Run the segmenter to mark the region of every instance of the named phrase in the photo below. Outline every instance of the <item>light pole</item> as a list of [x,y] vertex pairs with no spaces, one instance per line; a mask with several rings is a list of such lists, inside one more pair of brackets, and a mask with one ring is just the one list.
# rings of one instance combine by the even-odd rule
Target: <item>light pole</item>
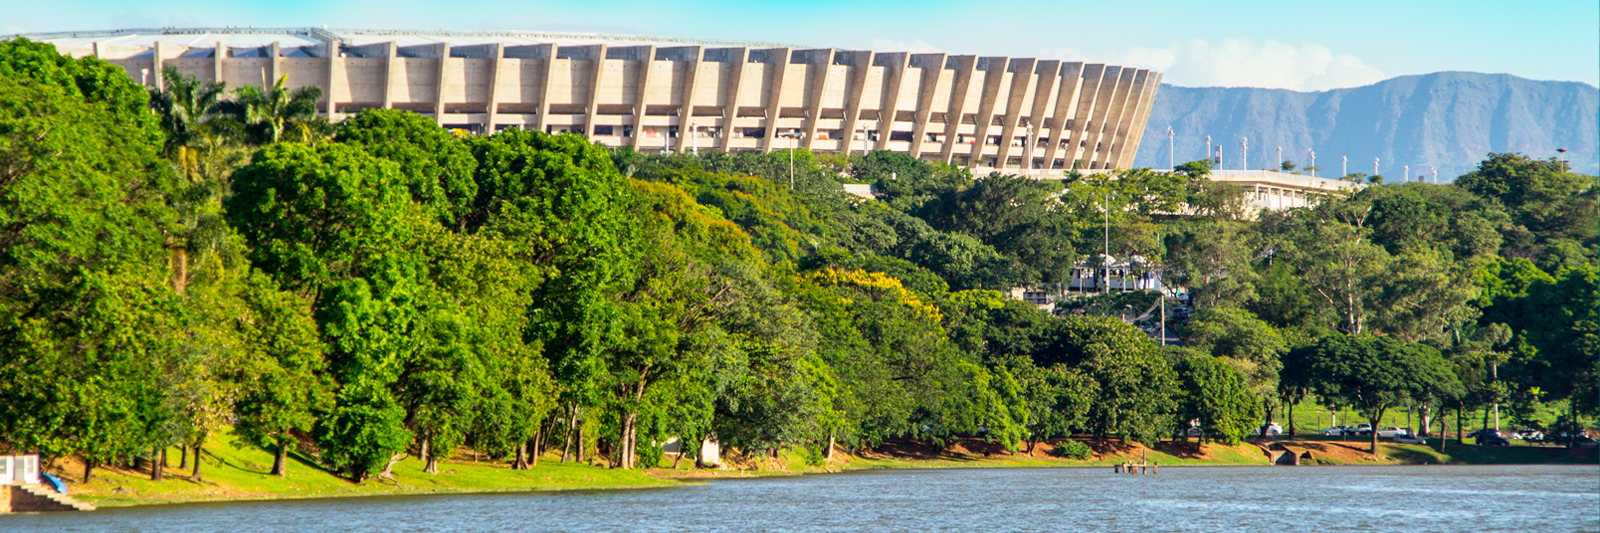
[[692,119],[690,122],[691,145],[692,153],[698,156],[698,130],[696,121]]
[[1342,156],[1341,177],[1342,178],[1349,175],[1347,166],[1348,164],[1348,156]]
[[1174,141],[1174,132],[1170,125],[1167,127],[1167,133],[1169,137],[1169,172],[1175,170]]
[[1433,184],[1437,185],[1438,184],[1437,177],[1437,168],[1432,166],[1431,171],[1433,180]]
[[[1206,158],[1208,161],[1211,160],[1213,156],[1212,151],[1212,137],[1208,135],[1206,137]],[[1220,167],[1220,161],[1216,161],[1217,165],[1216,166]]]
[[1241,142],[1242,150],[1241,170],[1248,170],[1248,137],[1243,137]]
[[1308,152],[1310,163],[1309,170],[1311,177],[1315,177],[1316,168],[1315,163],[1315,154],[1314,150],[1308,150]]
[[1403,171],[1404,169],[1403,178],[1403,183],[1409,183],[1409,165],[1403,165]]
[[1565,154],[1568,150],[1564,148],[1558,148],[1557,151],[1559,155],[1559,158],[1562,164],[1563,170],[1566,170]]
[[1025,168],[1029,170],[1033,170],[1033,158],[1032,158],[1034,147],[1036,143],[1033,126],[1030,124],[1026,130]]
[[1378,174],[1379,162],[1379,158],[1375,157],[1373,165],[1373,176],[1377,176]]
[[1276,147],[1277,156],[1278,160],[1278,169],[1283,169],[1282,149],[1280,145],[1279,147]]
[[794,190],[795,185],[794,176],[794,164],[793,159],[794,151],[798,143],[798,137],[796,132],[790,132],[791,143],[791,147],[789,151],[789,178],[791,191]]
[[1105,212],[1104,241],[1104,252],[1103,261],[1105,273],[1105,285],[1102,289],[1102,293],[1109,293],[1109,289],[1111,258],[1109,255],[1109,212],[1110,202],[1109,204],[1110,190],[1106,191],[1106,199],[1104,207]]

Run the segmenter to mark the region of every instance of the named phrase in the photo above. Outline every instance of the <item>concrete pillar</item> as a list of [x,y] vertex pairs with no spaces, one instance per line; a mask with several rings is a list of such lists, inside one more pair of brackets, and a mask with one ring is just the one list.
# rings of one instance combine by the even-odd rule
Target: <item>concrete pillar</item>
[[1007,70],[1012,71],[1012,81],[1008,96],[1006,112],[1004,116],[1001,132],[1001,140],[997,155],[996,168],[1006,168],[1010,157],[1014,151],[1012,146],[1019,124],[1024,102],[1030,90],[1034,87],[1033,76],[1037,60],[1032,58],[1022,58],[1013,60]]
[[[637,86],[634,99],[635,103],[633,111],[633,134],[628,141],[628,145],[637,148],[641,146],[639,140],[643,137],[644,125],[648,103],[648,99],[652,68],[655,56],[656,46],[647,44],[643,49],[643,57],[639,58],[636,74]],[[688,121],[680,120],[680,133],[685,136],[693,134],[687,130]],[[666,103],[670,104],[670,89]],[[681,139],[679,145],[683,144]]]
[[[1078,98],[1080,84],[1083,82],[1083,62],[1074,62],[1063,65],[1060,73],[1055,110],[1051,116],[1050,127],[1050,137],[1045,153],[1046,166],[1053,167],[1058,156],[1063,139],[1069,138],[1066,134],[1070,129],[1072,106]],[[1065,158],[1068,162],[1073,160],[1073,150],[1065,150]]]
[[[697,135],[697,129],[699,125],[695,123],[694,112],[694,97],[697,87],[698,75],[704,55],[704,49],[700,46],[693,46],[691,52],[692,56],[690,60],[683,62],[683,68],[687,69],[685,73],[685,79],[678,107],[680,130],[689,129],[689,135]],[[642,126],[636,123],[634,133],[636,138],[642,137]],[[688,138],[692,146],[697,146],[697,138]],[[683,145],[683,140],[680,139],[679,150]]]
[[1146,86],[1138,111],[1133,120],[1134,134],[1128,142],[1132,148],[1124,152],[1122,160],[1118,162],[1118,168],[1131,168],[1147,125],[1148,118],[1161,82],[1162,73],[1152,71],[1146,80]]
[[898,111],[904,78],[909,65],[910,54],[906,53],[884,54],[889,61],[885,68],[886,82],[886,93],[882,100],[883,104],[880,109],[877,129],[879,137],[875,148],[881,150],[886,149],[891,138]]
[[[1112,137],[1108,156],[1103,164],[1104,168],[1118,168],[1127,145],[1127,141],[1133,136],[1135,127],[1133,122],[1138,113],[1138,106],[1142,101],[1149,71],[1141,69],[1136,72],[1124,109],[1117,121],[1117,128],[1115,133]],[[1137,151],[1137,146],[1133,146],[1133,150]]]
[[811,99],[807,104],[807,113],[802,130],[803,138],[800,145],[806,148],[811,148],[819,128],[820,117],[822,110],[823,96],[832,74],[832,65],[836,51],[831,49],[812,50],[808,71],[810,75]]
[[[766,133],[761,143],[761,151],[765,153],[773,150],[778,136],[782,94],[786,88],[787,72],[793,52],[788,48],[780,48],[771,50],[771,62],[767,65],[770,92],[765,107],[765,125]],[[793,146],[786,141],[784,147]]]
[[447,65],[451,54],[451,47],[448,42],[438,43],[438,62],[435,79],[434,106],[434,114],[437,125],[443,126],[443,116],[445,112],[445,90]]
[[[489,45],[490,62],[487,74],[485,124],[484,134],[492,135],[497,132],[496,125],[499,98],[498,91],[498,81],[502,71],[504,52],[504,44],[497,42]],[[548,87],[548,80],[546,80],[546,87]]]
[[383,44],[384,58],[384,86],[382,92],[382,109],[391,109],[393,102],[393,86],[395,83],[395,65],[397,62],[397,56],[398,44],[395,42],[389,42]]
[[154,41],[152,45],[152,87],[158,90],[164,90],[164,82],[162,74],[161,76],[163,57],[162,43],[158,41]]
[[[542,55],[544,62],[542,66],[541,80],[538,95],[538,108],[535,125],[536,131],[547,132],[549,125],[550,96],[552,85],[552,73],[557,60],[556,48],[554,44],[547,43],[538,45],[538,50],[534,55]],[[498,72],[499,58],[502,54],[500,48],[491,48],[495,58],[495,71]]]
[[[1056,89],[1061,68],[1061,60],[1041,60],[1036,67],[1037,84],[1032,93],[1032,106],[1026,118],[1033,130],[1022,150],[1024,156],[1023,169],[1032,168],[1034,158],[1042,155],[1037,146],[1037,139],[1043,134],[1052,94]],[[1048,158],[1043,167],[1049,168]]]
[[586,100],[584,132],[585,137],[592,137],[595,130],[595,123],[598,110],[598,95],[600,91],[601,83],[603,83],[606,60],[607,45],[603,44],[589,46],[589,56],[592,63],[592,69],[589,81],[589,90]]
[[1105,66],[1093,102],[1092,108],[1087,110],[1079,109],[1078,120],[1082,122],[1084,127],[1083,136],[1078,139],[1078,157],[1075,164],[1077,168],[1089,169],[1099,141],[1100,132],[1103,128],[1104,117],[1108,114],[1118,79],[1122,69],[1117,66]]
[[942,146],[941,159],[947,163],[952,161],[959,134],[959,130],[965,115],[966,107],[966,102],[969,96],[977,61],[977,56],[955,56],[955,73],[951,90],[950,101],[946,112],[945,139]]
[[945,66],[947,55],[942,53],[935,54],[919,54],[917,58],[921,68],[920,84],[918,90],[918,99],[914,115],[912,139],[909,154],[912,158],[921,159],[925,139],[934,105],[933,98]]
[[1090,168],[1105,168],[1104,163],[1108,156],[1128,98],[1137,70],[1130,68],[1121,68],[1117,77],[1109,106],[1103,113],[1098,114],[1098,124],[1093,128],[1099,131],[1098,143],[1094,138],[1089,139],[1094,152],[1089,161]]
[[213,54],[213,81],[225,87],[227,82],[225,78],[225,60],[229,52],[229,48],[218,41],[215,46]]
[[270,91],[277,81],[280,75],[281,70],[280,45],[278,41],[273,41],[269,47],[269,72],[263,89]]
[[729,150],[737,129],[735,126],[738,110],[740,87],[743,82],[743,76],[749,53],[747,48],[742,47],[729,50],[728,58],[730,71],[724,104],[724,118],[723,133],[719,139],[719,149],[725,152]]
[[974,126],[974,143],[969,155],[969,166],[981,166],[983,156],[999,93],[1009,61],[1008,57],[980,58],[979,63],[987,62],[984,88]]
[[[867,79],[871,72],[876,56],[874,51],[852,51],[849,61],[849,89],[850,93],[845,103],[846,107],[844,121],[845,136],[844,151],[847,155],[855,148],[854,136],[858,127],[861,105]],[[863,156],[867,151],[870,144],[869,139],[863,139],[861,144]]]

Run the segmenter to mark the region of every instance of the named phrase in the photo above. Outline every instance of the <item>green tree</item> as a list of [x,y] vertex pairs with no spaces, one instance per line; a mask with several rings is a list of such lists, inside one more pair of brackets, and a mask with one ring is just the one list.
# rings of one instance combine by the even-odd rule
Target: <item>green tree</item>
[[1200,419],[1202,432],[1206,435],[1220,438],[1227,444],[1237,444],[1243,437],[1252,433],[1261,417],[1261,400],[1251,388],[1244,377],[1227,362],[1217,357],[1200,356],[1183,359],[1176,367],[1178,381],[1184,393],[1179,405],[1183,420]]
[[[1311,377],[1313,390],[1321,397],[1354,407],[1376,428],[1388,409],[1427,397],[1431,391],[1460,389],[1459,380],[1452,367],[1434,348],[1421,344],[1409,344],[1391,338],[1335,335],[1321,338],[1314,344],[1295,349],[1298,353],[1288,359],[1308,367],[1295,373]],[[1371,438],[1371,453],[1376,453],[1377,437],[1375,429]]]
[[310,84],[293,89],[286,88],[287,75],[283,75],[269,89],[247,84],[234,89],[234,99],[222,105],[222,111],[243,126],[249,143],[258,146],[279,143],[286,135],[294,135],[303,140],[310,140],[325,127],[318,117],[316,108],[317,102],[322,96],[321,89]]
[[1109,434],[1118,434],[1124,439],[1153,444],[1172,427],[1171,418],[1176,406],[1173,395],[1177,388],[1172,369],[1159,353],[1159,347],[1141,331],[1115,318],[1083,316],[1061,318],[1055,327],[1049,345],[1033,355],[1036,364],[1046,366],[1062,363],[1070,365],[1092,378],[1098,386],[1098,393],[1088,413],[1087,428],[1102,438]]

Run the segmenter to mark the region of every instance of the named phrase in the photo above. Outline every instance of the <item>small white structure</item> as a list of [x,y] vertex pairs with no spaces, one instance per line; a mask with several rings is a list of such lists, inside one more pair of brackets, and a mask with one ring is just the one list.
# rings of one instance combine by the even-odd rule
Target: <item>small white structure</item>
[[22,455],[18,456],[0,456],[0,485],[16,485],[35,484],[39,483],[39,468],[37,455]]

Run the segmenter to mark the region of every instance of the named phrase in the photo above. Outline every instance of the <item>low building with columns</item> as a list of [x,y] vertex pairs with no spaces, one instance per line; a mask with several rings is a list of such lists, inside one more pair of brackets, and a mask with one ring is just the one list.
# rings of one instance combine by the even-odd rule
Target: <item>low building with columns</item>
[[887,150],[968,166],[976,170],[1129,169],[1162,76],[1158,71],[1045,59],[946,54],[841,50],[780,44],[593,34],[356,30],[309,28],[165,28],[160,29],[32,34],[26,37],[54,44],[64,55],[97,56],[120,66],[140,82],[159,88],[161,69],[171,66],[202,81],[223,81],[230,86],[267,85],[284,76],[289,87],[316,86],[324,93],[318,109],[333,121],[369,108],[402,109],[430,116],[443,126],[485,132],[509,128],[581,133],[600,143],[644,150],[779,150],[797,146],[820,152]]

